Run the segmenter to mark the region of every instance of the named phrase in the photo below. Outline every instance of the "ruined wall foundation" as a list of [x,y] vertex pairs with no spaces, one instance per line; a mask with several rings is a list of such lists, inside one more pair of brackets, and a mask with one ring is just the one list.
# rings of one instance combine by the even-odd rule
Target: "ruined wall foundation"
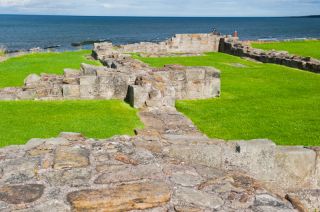
[[[262,139],[247,141],[227,141],[216,139],[210,139],[200,132],[192,122],[174,108],[176,99],[204,99],[218,97],[221,92],[220,72],[214,68],[202,67],[187,67],[171,65],[158,69],[154,69],[122,53],[128,50],[153,49],[140,44],[128,46],[126,50],[116,48],[109,43],[95,45],[93,56],[101,61],[104,66],[95,66],[82,64],[80,70],[65,69],[64,75],[31,75],[27,77],[22,88],[7,88],[0,90],[0,99],[7,100],[38,99],[42,100],[77,99],[122,99],[139,109],[139,115],[146,128],[135,130],[136,136],[118,136],[108,139],[88,139],[78,133],[62,133],[58,138],[44,139],[32,139],[25,145],[8,147],[0,149],[0,210],[9,211],[20,210],[25,211],[44,211],[51,207],[59,211],[116,210],[191,211],[305,211],[312,211],[320,208],[320,147],[297,147],[277,146],[270,140]],[[179,50],[187,51],[192,46],[195,38],[200,43],[202,36],[188,35],[186,42],[183,36],[172,39],[170,50],[181,42],[187,44]],[[225,43],[220,51],[233,51],[236,46]],[[155,44],[156,52],[161,48]],[[204,47],[196,51],[207,51]]]

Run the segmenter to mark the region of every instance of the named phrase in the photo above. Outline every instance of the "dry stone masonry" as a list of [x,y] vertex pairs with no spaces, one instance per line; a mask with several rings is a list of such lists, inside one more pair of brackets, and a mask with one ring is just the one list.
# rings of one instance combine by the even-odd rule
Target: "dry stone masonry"
[[[167,66],[161,69],[153,69],[142,63],[136,60],[132,59],[130,55],[123,54],[117,51],[107,43],[97,46],[93,54],[105,65],[100,67],[86,64],[82,64],[80,70],[64,69],[64,75],[41,74],[40,76],[32,74],[27,77],[22,88],[7,88],[0,90],[0,99],[5,100],[20,100],[31,99],[50,100],[73,99],[115,99],[126,100],[133,106],[138,108],[146,106],[174,106],[176,99],[200,99],[213,98],[220,95],[220,72],[214,68],[204,67],[195,67]],[[106,49],[101,55],[100,52]]]
[[[123,136],[116,136],[112,138],[99,140],[86,138],[78,133],[61,133],[58,138],[44,139],[32,139],[26,145],[18,146],[11,146],[0,149],[0,211],[45,211],[49,208],[53,211],[121,211],[135,210],[154,211],[305,211],[320,208],[320,190],[310,188],[308,183],[309,178],[304,179],[309,173],[297,169],[312,163],[309,159],[313,159],[316,153],[301,147],[296,149],[277,147],[271,142],[266,140],[225,142],[221,140],[209,139],[198,131],[191,121],[178,112],[173,108],[167,107],[162,109],[146,108],[141,110],[140,115],[145,125],[145,129],[137,129],[135,137]],[[277,174],[281,174],[277,179],[270,175],[271,169]],[[276,157],[286,158],[277,162]],[[314,180],[319,180],[319,176],[313,176]],[[264,180],[257,180],[253,176],[259,177]],[[284,188],[290,184],[289,190]],[[262,178],[266,175],[271,178]]]
[[267,51],[259,49],[252,48],[251,46],[246,43],[238,41],[234,42],[234,40],[226,39],[222,38],[220,43],[220,47],[219,51],[222,52],[242,57],[252,58],[253,59],[265,63],[273,63],[299,69],[308,71],[316,73],[320,73],[320,61],[316,59],[309,57],[304,57],[290,54],[285,51],[274,51],[276,50]]
[[122,99],[139,109],[139,115],[146,128],[135,130],[135,136],[117,136],[107,139],[89,139],[78,133],[61,133],[58,138],[42,139],[32,139],[25,145],[7,147],[0,149],[0,211],[20,211],[24,212],[43,211],[61,212],[66,211],[174,211],[178,212],[193,211],[260,211],[264,212],[277,211],[287,212],[292,211],[313,211],[320,208],[320,147],[291,147],[277,146],[271,141],[263,139],[247,141],[225,141],[217,139],[210,139],[201,133],[190,120],[174,108],[175,99],[205,99],[220,96],[220,72],[214,68],[200,67],[185,67],[174,65],[169,65],[159,69],[154,69],[134,59],[108,43],[96,44],[92,55],[105,65],[100,67],[82,64],[80,71],[67,69],[62,76],[45,74],[28,76],[23,88],[7,88],[0,91],[1,99],[15,100],[22,99]]
[[217,35],[213,33],[207,34],[177,34],[172,38],[168,40],[158,43],[145,42],[134,44],[124,45],[120,46],[120,51],[125,52],[137,52],[154,54],[155,53],[159,54],[178,53],[194,53],[213,52],[217,52],[219,49],[219,44],[221,36]]

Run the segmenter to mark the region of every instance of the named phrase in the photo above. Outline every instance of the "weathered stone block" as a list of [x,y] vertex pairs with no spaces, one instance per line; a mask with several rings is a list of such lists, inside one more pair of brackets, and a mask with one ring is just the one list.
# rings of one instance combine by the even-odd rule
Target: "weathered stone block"
[[81,76],[80,79],[80,85],[96,85],[98,82],[98,78],[95,76]]
[[238,169],[244,170],[248,172],[259,179],[266,180],[273,180],[276,176],[274,172],[275,167],[275,163],[276,145],[272,141],[266,140],[254,140],[250,141],[240,141],[227,143],[230,145],[224,148],[223,159],[222,158],[223,164],[226,169],[234,168],[238,167]]
[[163,182],[151,183],[142,183],[126,185],[123,185],[108,189],[92,190],[88,190],[78,191],[68,194],[67,198],[69,202],[72,206],[75,211],[86,211],[90,210],[97,211],[99,210],[108,212],[117,211],[140,210],[157,207],[164,204],[170,200],[170,190],[168,186]]
[[55,153],[54,167],[55,169],[74,168],[78,168],[85,167],[89,165],[89,151],[86,149],[78,147],[59,146],[56,150]]
[[29,88],[33,88],[40,82],[41,78],[39,75],[35,74],[31,74],[29,75],[28,75],[26,79],[24,81],[25,86]]
[[283,188],[291,189],[295,190],[302,189],[306,187],[310,188],[316,185],[314,173],[316,168],[316,155],[315,151],[301,147],[294,146],[292,147],[278,147],[276,153],[275,164],[275,170],[273,170],[277,177],[277,182],[280,183]]
[[176,204],[181,202],[182,201],[188,204],[196,205],[197,206],[206,207],[212,209],[217,209],[223,205],[224,201],[220,198],[218,196],[197,190],[190,188],[179,187],[175,192],[173,197]]
[[3,170],[3,175],[1,179],[0,178],[0,182],[3,181],[0,184],[8,183],[9,184],[17,184],[24,183],[28,181],[33,179],[35,176],[36,171],[40,165],[39,158],[34,158],[26,160],[23,158],[18,158],[16,159],[10,160],[3,162],[0,163],[0,169]]
[[186,80],[189,81],[195,81],[204,80],[206,75],[206,70],[202,67],[197,68],[197,67],[190,67],[186,69]]
[[35,90],[24,90],[26,91],[19,92],[17,96],[18,96],[19,99],[24,100],[32,100],[36,98],[36,94]]
[[172,145],[164,149],[164,153],[169,156],[193,163],[195,163],[211,167],[221,167],[222,163],[223,152],[221,146],[217,145],[216,145],[197,144],[199,145]]
[[199,99],[204,98],[203,96],[204,90],[204,86],[203,82],[199,81],[189,81],[187,82],[186,83],[186,96],[182,99]]
[[52,187],[53,186],[61,186],[68,185],[73,187],[86,186],[89,184],[89,181],[91,177],[91,171],[87,169],[79,168],[76,168],[72,169],[55,170],[45,173],[42,177],[46,179]]
[[98,89],[97,85],[80,85],[80,97],[83,99],[95,99],[98,95]]
[[6,202],[10,204],[21,204],[30,203],[35,201],[41,197],[44,191],[44,186],[39,184],[27,184],[29,185],[24,185],[6,186],[0,187],[0,200]]
[[64,85],[63,86],[63,94],[64,98],[79,98],[80,96],[80,86],[78,85],[72,85],[66,84]]
[[[95,181],[96,184],[101,184],[120,183],[134,181],[145,179],[149,179],[156,180],[161,178],[162,174],[161,169],[152,164],[150,165],[140,165],[136,166],[128,165],[118,166],[118,168],[106,173],[99,176]],[[116,172],[114,171],[117,170]]]
[[136,108],[140,108],[144,107],[149,96],[148,90],[144,87],[137,85],[130,85],[128,89],[128,93],[126,99],[126,100],[132,107]]
[[75,69],[64,69],[64,78],[78,78],[80,75],[80,71]]
[[80,71],[81,75],[88,76],[96,76],[97,74],[97,69],[98,67],[96,66],[83,63],[82,62],[80,69]]

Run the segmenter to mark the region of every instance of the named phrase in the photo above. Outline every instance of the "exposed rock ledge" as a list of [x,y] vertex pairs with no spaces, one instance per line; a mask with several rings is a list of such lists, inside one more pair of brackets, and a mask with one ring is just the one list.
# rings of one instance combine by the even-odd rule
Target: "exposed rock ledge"
[[[256,180],[246,172],[240,170],[241,166],[263,173],[266,177],[271,177],[266,168],[272,166],[272,150],[274,146],[270,141],[232,142],[231,146],[236,144],[241,146],[226,152],[227,145],[221,140],[211,140],[199,133],[190,121],[171,107],[165,110],[143,110],[140,114],[147,127],[145,130],[137,130],[137,136],[132,137],[124,136],[119,136],[108,139],[99,140],[84,138],[81,134],[73,133],[62,133],[58,138],[46,139],[32,139],[24,146],[11,146],[0,150],[0,211],[7,211],[17,210],[26,211],[59,211],[116,211],[135,210],[158,211],[290,211],[319,208],[319,197],[320,191],[302,188],[307,179],[304,172],[293,168],[309,166],[308,155],[301,149],[301,153],[285,157],[297,157],[296,164],[287,164],[283,161],[281,168],[288,174],[280,181],[276,183],[277,187],[265,181]],[[296,191],[289,191],[281,188],[299,179],[304,182],[296,187],[290,187]],[[243,163],[239,167],[228,165],[220,159],[234,158],[230,163]],[[288,152],[280,148],[281,157]],[[226,149],[223,154],[220,149]]]

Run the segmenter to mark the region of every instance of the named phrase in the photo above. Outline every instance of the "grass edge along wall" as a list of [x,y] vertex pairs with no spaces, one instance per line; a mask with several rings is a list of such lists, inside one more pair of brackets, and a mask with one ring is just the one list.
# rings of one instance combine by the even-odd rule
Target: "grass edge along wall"
[[218,138],[230,140],[265,138],[271,139],[279,145],[298,145],[313,146],[320,145],[320,75],[286,67],[272,64],[262,64],[249,61],[233,56],[220,53],[210,53],[204,56],[187,57],[143,58],[135,55],[135,57],[155,67],[161,67],[166,64],[179,64],[189,66],[212,66],[221,69],[222,93],[221,97],[216,99],[185,101],[178,101],[176,107],[190,118],[197,126],[200,130],[212,138]]

